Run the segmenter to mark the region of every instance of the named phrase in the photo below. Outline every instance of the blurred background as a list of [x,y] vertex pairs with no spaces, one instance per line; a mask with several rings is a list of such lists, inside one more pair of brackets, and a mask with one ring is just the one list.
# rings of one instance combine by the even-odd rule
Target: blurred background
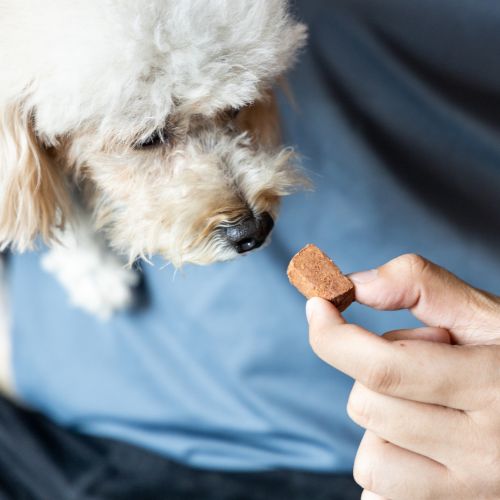
[[[278,89],[284,142],[295,147],[315,189],[286,198],[269,247],[239,260],[204,268],[189,266],[177,273],[158,259],[142,265],[141,308],[121,313],[105,324],[71,307],[63,290],[39,265],[41,251],[9,257],[8,281],[11,309],[12,389],[21,403],[44,414],[58,428],[70,429],[78,443],[83,434],[87,456],[77,464],[63,457],[75,454],[56,430],[46,431],[52,463],[39,443],[29,449],[45,463],[58,464],[59,482],[47,486],[41,478],[37,489],[57,495],[76,478],[94,477],[86,483],[96,498],[314,498],[358,498],[360,492],[351,479],[352,464],[362,432],[346,415],[345,407],[352,381],[318,360],[309,348],[303,298],[288,284],[285,273],[290,256],[311,241],[327,252],[346,273],[375,267],[407,251],[422,254],[480,288],[499,294],[500,270],[500,63],[500,5],[488,0],[306,0],[296,0],[292,6],[297,16],[309,25],[309,43],[287,80],[293,101]],[[418,324],[407,312],[380,313],[354,303],[344,317],[377,333]],[[96,462],[114,468],[114,478],[96,473]],[[125,444],[108,447],[109,440]]]

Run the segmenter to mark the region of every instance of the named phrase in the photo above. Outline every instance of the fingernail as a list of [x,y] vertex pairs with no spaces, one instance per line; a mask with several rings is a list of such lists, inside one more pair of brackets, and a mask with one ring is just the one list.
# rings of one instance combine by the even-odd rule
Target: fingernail
[[309,299],[306,304],[306,316],[309,323],[310,323],[313,316],[317,316],[319,313],[320,317],[322,313],[322,299],[321,299],[317,297],[312,297],[314,298]]
[[307,301],[306,306],[306,315],[308,323],[310,324],[313,313],[315,307],[314,302],[315,302],[314,299],[311,299]]
[[373,270],[364,271],[351,274],[347,276],[355,283],[362,284],[366,284],[371,282],[378,278],[378,270],[376,269],[371,269]]

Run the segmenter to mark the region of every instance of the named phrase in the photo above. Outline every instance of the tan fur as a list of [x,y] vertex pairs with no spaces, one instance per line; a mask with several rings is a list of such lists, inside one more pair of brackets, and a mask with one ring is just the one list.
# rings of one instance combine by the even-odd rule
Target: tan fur
[[74,212],[82,207],[89,230],[130,260],[159,253],[177,266],[187,262],[205,264],[238,256],[239,246],[228,235],[228,226],[246,220],[262,221],[277,216],[280,197],[292,192],[303,180],[293,165],[293,152],[279,146],[279,130],[275,100],[269,90],[293,64],[307,37],[305,26],[292,17],[288,0],[187,0],[177,1],[151,0],[147,2],[85,0],[20,3],[16,0],[0,1],[0,58],[3,67],[0,82],[0,247],[30,248],[38,237],[50,243],[65,239],[59,230],[66,221],[67,229],[81,235]]
[[235,257],[237,253],[220,238],[217,230],[253,213],[269,212],[273,217],[277,216],[279,199],[303,183],[303,178],[290,164],[293,152],[277,148],[279,132],[276,104],[273,98],[269,97],[243,109],[236,120],[221,116],[205,117],[195,114],[180,114],[171,118],[176,133],[165,146],[148,150],[134,150],[132,136],[128,142],[101,138],[93,129],[84,129],[61,140],[49,151],[41,146],[33,130],[33,117],[19,105],[3,109],[0,129],[1,153],[0,189],[2,193],[0,220],[0,241],[3,246],[10,244],[21,250],[28,249],[39,234],[46,241],[52,240],[69,212],[64,172],[85,193],[83,203],[89,211],[94,213],[95,229],[106,233],[112,247],[131,261],[158,253],[177,266],[187,262],[205,264]]
[[185,263],[207,264],[236,257],[236,253],[220,236],[218,229],[235,222],[251,213],[258,214],[268,212],[276,218],[280,198],[304,184],[304,178],[291,164],[293,152],[276,146],[278,122],[274,100],[268,99],[244,109],[235,120],[222,116],[206,117],[186,112],[171,117],[171,123],[175,125],[175,136],[164,146],[139,151],[132,147],[134,137],[125,143],[111,139],[103,140],[94,130],[88,129],[67,137],[56,147],[57,163],[65,165],[77,184],[85,187],[84,205],[94,214],[95,228],[105,232],[112,247],[132,261],[139,257],[146,258],[153,254],[160,254],[177,267]]
[[33,131],[33,116],[19,102],[0,108],[0,249],[10,245],[20,250],[30,248],[35,238],[39,235],[46,241],[53,238],[54,227],[63,225],[69,204],[63,174],[48,154],[40,145]]
[[281,137],[278,110],[275,93],[270,90],[264,98],[243,109],[238,116],[237,122],[239,127],[248,132],[254,139],[256,143],[265,146],[274,148],[281,143]]

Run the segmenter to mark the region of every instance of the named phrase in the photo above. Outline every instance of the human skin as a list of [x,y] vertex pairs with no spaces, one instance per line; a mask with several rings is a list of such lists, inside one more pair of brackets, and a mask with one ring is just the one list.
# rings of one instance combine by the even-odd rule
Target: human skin
[[366,430],[357,454],[354,467],[354,478],[364,489],[362,499],[416,500],[421,499],[500,499],[500,298],[470,286],[442,268],[416,255],[403,255],[377,269],[350,275],[355,284],[357,301],[370,307],[381,310],[409,309],[426,327],[395,331],[380,337],[359,326],[347,323],[333,305],[321,298],[313,298],[307,303],[310,343],[316,354],[327,363],[356,380],[346,408],[351,419]]

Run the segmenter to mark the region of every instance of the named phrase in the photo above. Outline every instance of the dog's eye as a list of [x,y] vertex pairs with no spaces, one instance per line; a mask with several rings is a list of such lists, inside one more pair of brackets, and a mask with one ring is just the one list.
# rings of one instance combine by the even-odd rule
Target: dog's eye
[[134,146],[135,149],[145,149],[158,147],[167,144],[169,139],[168,132],[163,129],[162,130],[158,130],[153,133],[148,137],[142,141],[138,141]]
[[239,114],[241,110],[241,108],[232,108],[227,111],[227,116],[232,120],[236,119]]

